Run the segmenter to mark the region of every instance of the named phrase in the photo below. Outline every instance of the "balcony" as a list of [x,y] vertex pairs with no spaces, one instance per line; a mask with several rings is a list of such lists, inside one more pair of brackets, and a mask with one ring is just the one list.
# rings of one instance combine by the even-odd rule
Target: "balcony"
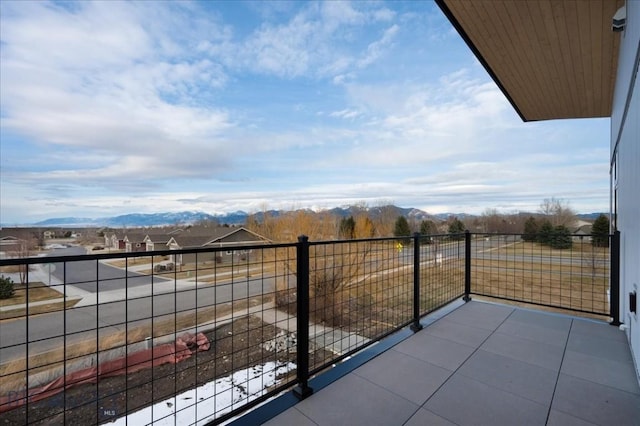
[[498,304],[472,301],[468,303],[456,303],[423,320],[424,329],[417,333],[410,332],[390,343],[388,348],[354,369],[327,386],[318,378],[318,391],[270,420],[267,425],[511,425],[521,424],[542,425],[632,425],[640,422],[640,391],[625,334],[604,322]]
[[[204,424],[234,421],[253,424],[271,420],[273,424],[428,424],[437,420],[445,424],[565,424],[572,420],[600,424],[631,424],[639,418],[640,390],[624,333],[605,322],[617,323],[618,284],[619,235],[612,235],[606,247],[599,247],[583,236],[573,238],[570,249],[556,249],[523,239],[521,235],[479,235],[461,234],[311,243],[303,237],[296,243],[131,253],[113,253],[0,260],[0,273],[23,277],[27,285],[17,285],[16,303],[0,306],[0,414],[10,424]],[[36,300],[41,288],[58,290],[54,299]],[[528,308],[494,302],[527,304]]]

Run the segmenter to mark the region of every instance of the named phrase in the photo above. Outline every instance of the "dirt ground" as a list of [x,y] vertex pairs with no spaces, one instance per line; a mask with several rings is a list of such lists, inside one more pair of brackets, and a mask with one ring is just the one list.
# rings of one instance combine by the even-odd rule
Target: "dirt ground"
[[[295,362],[296,354],[283,352],[275,354],[264,349],[261,343],[274,337],[280,330],[253,317],[244,317],[205,333],[211,343],[211,348],[207,351],[194,353],[191,358],[177,364],[167,364],[124,376],[102,379],[96,384],[87,384],[78,386],[44,400],[30,403],[28,409],[23,405],[1,415],[0,425],[36,424],[41,425],[59,424],[84,425],[108,422],[122,416],[182,392],[196,387],[241,369],[268,361]],[[327,354],[316,354],[322,358]]]

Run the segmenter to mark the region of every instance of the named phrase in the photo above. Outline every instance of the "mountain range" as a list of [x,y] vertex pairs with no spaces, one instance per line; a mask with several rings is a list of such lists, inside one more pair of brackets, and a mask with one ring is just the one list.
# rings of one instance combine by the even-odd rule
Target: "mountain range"
[[[214,221],[221,224],[240,225],[245,224],[250,214],[242,211],[214,215],[202,212],[187,211],[173,213],[169,212],[148,214],[136,213],[107,217],[95,218],[65,217],[47,219],[39,222],[22,225],[48,227],[111,227],[115,228],[130,227],[145,227],[192,224],[205,221]],[[426,220],[445,220],[451,216],[455,216],[462,220],[476,217],[476,216],[463,213],[450,213],[430,214],[422,210],[414,208],[405,208],[390,205],[377,207],[365,207],[355,206],[337,207],[327,211],[338,217],[356,216],[359,212],[365,211],[372,218],[384,215],[394,218],[401,216],[419,221]],[[255,220],[262,221],[265,215],[273,217],[277,217],[287,212],[283,210],[271,210],[254,214]],[[579,220],[594,221],[600,213],[577,214]],[[1,224],[6,227],[9,224]]]
[[[250,214],[242,211],[214,215],[202,212],[188,211],[172,213],[167,212],[163,213],[144,214],[138,213],[128,214],[110,217],[92,218],[66,217],[46,219],[29,225],[47,227],[113,227],[117,228],[128,227],[145,227],[192,224],[205,221],[214,221],[221,224],[238,225],[245,224]],[[368,208],[364,209],[360,207],[349,206],[349,207],[331,209],[328,212],[339,217],[348,217],[364,210],[373,218],[386,213],[394,218],[401,215],[418,220],[433,219],[439,218],[418,209],[389,206]],[[253,214],[256,220],[262,221],[265,216],[277,217],[287,212],[283,210],[269,210]]]

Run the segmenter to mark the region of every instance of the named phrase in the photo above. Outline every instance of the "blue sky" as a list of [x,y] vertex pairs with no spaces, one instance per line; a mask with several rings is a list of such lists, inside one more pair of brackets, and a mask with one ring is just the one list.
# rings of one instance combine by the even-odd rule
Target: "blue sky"
[[319,209],[358,203],[372,206],[390,203],[435,213],[454,212],[480,213],[491,207],[503,212],[536,211],[544,198],[563,198],[578,212],[608,211],[608,157],[610,124],[608,119],[566,120],[524,124],[435,4],[428,1],[394,2],[151,2],[38,2],[2,0],[0,10],[0,222],[8,225],[62,216],[99,217],[121,214],[192,210],[216,213],[309,207]]

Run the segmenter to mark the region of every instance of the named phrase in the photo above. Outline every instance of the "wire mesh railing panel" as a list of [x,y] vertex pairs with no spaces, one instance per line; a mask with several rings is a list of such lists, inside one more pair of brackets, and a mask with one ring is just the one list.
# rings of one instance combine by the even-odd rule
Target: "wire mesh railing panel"
[[17,281],[10,305],[3,303],[0,331],[0,411],[4,420],[11,424],[96,424],[106,422],[118,424],[144,424],[158,422],[201,424],[226,417],[295,383],[295,318],[278,310],[276,303],[276,282],[284,280],[295,288],[295,278],[287,266],[295,255],[290,244],[260,247],[240,247],[206,250],[78,256],[0,261],[0,273],[18,278],[12,270],[24,270],[24,285]]
[[610,255],[608,244],[594,243],[589,236],[566,236],[563,241],[554,243],[544,243],[531,238],[523,239],[521,235],[493,235],[476,235],[472,240],[472,253],[471,264],[473,293],[481,295],[589,313],[607,315],[610,311],[609,303]]
[[464,234],[460,238],[447,235],[434,235],[426,237],[421,236],[420,263],[420,314],[424,315],[462,296],[465,289],[465,265]]
[[314,371],[329,365],[347,354],[355,352],[384,335],[405,325],[411,318],[413,260],[409,241],[390,239],[369,240],[312,244],[310,250],[309,285],[310,349],[314,355],[310,363],[310,369]]

